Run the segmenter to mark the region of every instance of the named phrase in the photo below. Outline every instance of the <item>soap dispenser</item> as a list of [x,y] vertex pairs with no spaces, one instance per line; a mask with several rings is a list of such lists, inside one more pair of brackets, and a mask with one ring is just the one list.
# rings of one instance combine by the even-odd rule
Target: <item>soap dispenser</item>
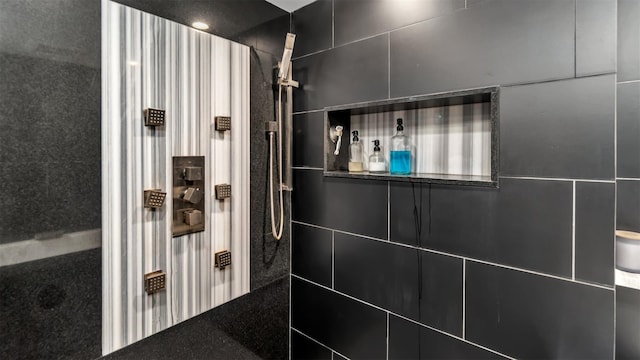
[[380,140],[374,140],[374,150],[373,154],[369,158],[369,172],[374,173],[382,173],[386,172],[386,162],[384,157],[380,151]]
[[403,134],[404,128],[402,118],[397,118],[397,130],[396,135],[391,138],[390,165],[390,174],[407,175],[411,173],[411,152],[408,138]]
[[349,172],[363,172],[363,148],[358,136],[359,134],[357,130],[352,132],[353,137],[352,141],[349,147],[349,159],[348,168]]

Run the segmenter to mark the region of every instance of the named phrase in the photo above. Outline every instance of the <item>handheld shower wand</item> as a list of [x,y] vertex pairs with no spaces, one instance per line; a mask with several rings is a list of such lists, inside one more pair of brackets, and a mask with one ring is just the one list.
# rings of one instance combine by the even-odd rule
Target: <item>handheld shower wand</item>
[[[291,80],[291,60],[293,48],[295,40],[295,34],[288,33],[285,42],[282,60],[279,64],[278,77],[277,81],[278,85],[277,119],[275,124],[271,121],[267,121],[267,131],[269,135],[269,185],[270,197],[271,227],[273,236],[276,240],[280,240],[283,234],[284,222],[284,210],[283,195],[284,185],[282,179],[283,166],[282,165],[282,137],[283,133],[282,124],[282,88],[287,86],[287,101],[291,102],[291,87],[298,87],[298,82]],[[273,177],[274,138],[277,131],[278,143],[277,149],[278,159],[278,168],[279,176],[278,180],[279,204],[279,217],[276,223],[274,204]],[[290,111],[286,116],[291,117]],[[289,137],[286,141],[290,141]]]

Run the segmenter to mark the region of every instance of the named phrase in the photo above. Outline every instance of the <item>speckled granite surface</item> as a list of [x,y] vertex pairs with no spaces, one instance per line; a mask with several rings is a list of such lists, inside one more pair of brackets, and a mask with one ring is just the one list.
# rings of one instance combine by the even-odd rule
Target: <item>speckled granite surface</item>
[[0,359],[93,359],[101,354],[101,248],[86,251],[10,266],[0,267]]
[[280,279],[232,301],[124,348],[100,359],[106,360],[139,359],[286,359],[288,355],[288,342],[289,276]]

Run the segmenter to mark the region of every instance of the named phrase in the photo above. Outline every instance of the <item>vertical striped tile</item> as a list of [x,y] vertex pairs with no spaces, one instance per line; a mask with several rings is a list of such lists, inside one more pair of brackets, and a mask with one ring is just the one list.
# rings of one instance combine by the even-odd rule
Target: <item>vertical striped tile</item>
[[413,149],[412,167],[418,173],[470,175],[491,176],[491,128],[489,103],[477,103],[465,105],[457,105],[358,115],[351,115],[351,130],[358,130],[365,152],[365,166],[368,170],[368,156],[373,153],[372,140],[380,139],[382,152],[389,162],[390,141],[395,132],[396,118],[403,118],[405,126],[404,134],[408,137]]
[[[249,197],[249,51],[246,47],[107,0],[102,0],[103,97],[102,101],[103,163],[103,354],[109,353],[248,292],[249,288]],[[172,213],[171,193],[173,156],[205,156],[207,191],[205,195],[205,231],[174,238],[171,231]],[[160,269],[167,273],[167,290],[149,297],[144,291],[143,274]],[[152,211],[143,208],[143,190],[159,187],[170,194],[162,210]],[[158,128],[144,127],[143,110],[148,107],[166,109],[166,126]],[[222,250],[231,250],[234,264],[223,271],[213,268],[213,253]],[[214,116],[232,116],[232,132],[219,133],[212,128]],[[232,183],[233,198],[222,202],[215,199],[214,184]]]

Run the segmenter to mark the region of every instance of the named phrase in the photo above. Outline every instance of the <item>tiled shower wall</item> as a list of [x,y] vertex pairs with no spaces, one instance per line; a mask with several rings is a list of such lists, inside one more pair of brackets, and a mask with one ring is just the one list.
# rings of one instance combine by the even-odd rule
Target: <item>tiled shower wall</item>
[[[103,353],[108,353],[249,292],[249,48],[245,46],[109,1],[102,2],[103,36],[103,195]],[[204,231],[175,237],[171,235],[173,184],[172,160],[173,156],[204,156]],[[163,270],[167,275],[166,290],[150,296],[145,293],[142,280],[145,274],[156,270]],[[143,192],[147,189],[160,189],[168,194],[165,205],[157,210],[143,208]],[[165,126],[145,127],[142,114],[147,107],[166,110]],[[234,255],[231,267],[223,270],[214,267],[212,253],[228,249]],[[232,131],[217,133],[212,126],[214,116],[229,116],[234,120]],[[234,189],[233,197],[224,201],[216,200],[213,186],[227,183]]]
[[[614,283],[614,236],[616,205],[616,85],[620,103],[621,88],[633,84],[616,84],[627,70],[638,80],[638,6],[634,1],[597,0],[523,1],[503,0],[395,1],[320,0],[292,14],[292,26],[297,35],[293,75],[302,85],[294,94],[294,173],[291,296],[291,357],[395,359],[399,358],[614,358],[615,344],[638,336],[637,323],[618,320],[618,335],[614,327],[617,291],[619,301],[639,301],[634,289],[616,290]],[[496,189],[329,178],[322,177],[323,107],[478,87],[500,85],[500,188]],[[628,218],[638,224],[638,192],[617,203],[629,204]],[[637,153],[622,151],[618,127],[618,178],[625,155],[637,164]],[[616,74],[616,24],[632,38],[619,41],[618,70]],[[618,346],[618,356],[638,356],[637,345]],[[628,123],[633,127],[639,123],[636,111]],[[640,304],[630,310],[637,320]],[[637,136],[631,140],[627,146],[636,146]],[[638,181],[627,181],[629,189]]]
[[[640,232],[640,2],[632,0],[618,0],[618,61],[617,84],[617,207],[617,229]],[[640,358],[640,345],[638,338],[640,331],[640,290],[616,286],[616,352],[619,359],[629,359]]]

